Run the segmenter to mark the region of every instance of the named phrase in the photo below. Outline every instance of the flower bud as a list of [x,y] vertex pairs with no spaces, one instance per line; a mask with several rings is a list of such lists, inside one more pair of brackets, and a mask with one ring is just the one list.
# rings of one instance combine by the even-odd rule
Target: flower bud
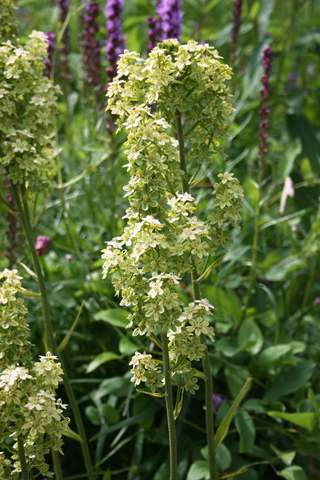
[[45,254],[47,250],[51,243],[51,239],[49,237],[40,235],[40,236],[37,237],[36,242],[36,250],[38,255],[40,256]]

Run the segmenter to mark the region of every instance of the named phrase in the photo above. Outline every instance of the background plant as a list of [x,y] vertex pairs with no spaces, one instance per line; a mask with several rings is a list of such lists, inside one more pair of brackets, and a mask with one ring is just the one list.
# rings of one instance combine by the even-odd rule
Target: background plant
[[[231,234],[234,241],[218,267],[202,283],[203,294],[214,307],[215,347],[211,361],[215,393],[222,401],[214,418],[217,427],[250,373],[254,378],[246,401],[241,406],[222,447],[224,475],[257,462],[236,478],[255,479],[259,478],[276,479],[275,469],[286,478],[298,475],[315,480],[318,475],[317,411],[310,386],[317,400],[319,392],[318,354],[319,326],[318,230],[319,164],[319,119],[318,6],[316,2],[286,2],[242,2],[241,25],[237,42],[232,86],[234,114],[231,137],[222,146],[229,157],[224,170],[234,173],[245,190],[242,231]],[[70,36],[68,104],[59,96],[57,125],[63,188],[52,192],[50,197],[38,196],[36,211],[30,211],[31,220],[37,219],[36,232],[52,238],[50,250],[41,259],[58,341],[62,340],[71,327],[83,301],[84,305],[76,327],[66,348],[67,367],[81,407],[87,410],[86,430],[89,437],[100,436],[90,442],[91,454],[97,463],[107,457],[96,469],[102,476],[109,468],[112,478],[168,478],[165,412],[156,400],[132,392],[126,365],[136,350],[149,353],[125,327],[127,313],[121,314],[109,279],[102,280],[100,251],[108,240],[123,231],[125,206],[121,189],[126,179],[123,134],[115,136],[117,146],[113,147],[116,221],[111,223],[110,194],[110,152],[103,122],[93,122],[88,113],[78,37],[79,31],[76,7],[81,10],[82,4],[73,1],[70,8],[69,32]],[[232,33],[232,2],[193,2],[184,0],[181,43],[191,39],[207,42],[217,48],[225,63],[230,64],[230,41]],[[186,393],[182,410],[177,420],[179,453],[178,460],[181,476],[206,476],[204,429],[204,399],[201,388],[192,396]],[[261,53],[264,45],[271,46],[274,56],[269,98],[270,110],[269,148],[263,169],[256,271],[250,303],[243,322],[241,309],[248,289],[257,198],[259,105],[262,71]],[[148,38],[147,16],[155,16],[155,3],[125,1],[122,25],[128,49],[146,57]],[[33,29],[56,32],[59,50],[58,5],[24,4],[17,2],[21,36],[25,39]],[[213,201],[212,188],[222,167],[218,156],[212,162],[202,165],[197,176],[199,183],[192,186],[191,193],[196,199],[200,216]],[[30,335],[38,354],[44,354],[41,344],[43,326],[37,297],[26,297],[29,311]],[[76,441],[67,438],[61,465],[65,476],[84,472]],[[106,43],[105,18],[100,13],[97,38]],[[282,452],[296,452],[294,458],[282,456],[291,466],[279,459],[270,444]],[[180,300],[189,303],[191,284],[185,284],[184,292],[179,292]],[[29,252],[17,253],[17,259],[32,268]],[[36,281],[30,276],[24,280],[27,289],[37,291]],[[291,179],[294,196],[290,198],[283,186]],[[6,227],[4,207],[0,219],[3,232]],[[279,325],[279,343],[274,345],[276,325]],[[279,212],[281,198],[286,199],[284,213]],[[66,209],[62,207],[61,190],[66,201]],[[3,251],[6,239],[2,234],[0,240]],[[102,55],[102,67],[107,67],[107,59]],[[277,410],[281,417],[267,415]],[[3,269],[8,261],[1,257]]]

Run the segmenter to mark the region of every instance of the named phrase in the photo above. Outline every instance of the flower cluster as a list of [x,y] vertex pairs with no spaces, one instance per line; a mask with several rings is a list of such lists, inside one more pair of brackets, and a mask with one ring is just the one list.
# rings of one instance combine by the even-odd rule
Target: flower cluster
[[22,184],[33,192],[47,192],[49,183],[48,178],[54,171],[53,150],[50,138],[52,128],[53,116],[56,111],[56,95],[58,90],[49,79],[43,76],[45,66],[43,60],[47,58],[47,37],[45,33],[33,31],[24,47],[14,45],[11,41],[4,42],[0,48],[0,81],[1,85],[0,112],[0,146],[6,145],[1,152],[0,163],[6,170],[8,180],[13,184]]
[[46,32],[47,40],[46,39],[47,47],[48,57],[44,59],[44,62],[46,66],[46,75],[49,79],[51,76],[51,72],[53,59],[53,55],[56,48],[55,41],[55,33],[51,32]]
[[[12,213],[8,211],[5,214],[7,225],[5,233],[7,240],[5,247],[5,253],[4,253],[8,260],[8,264],[9,268],[12,268],[16,257],[17,252],[19,249],[19,237],[20,225],[17,216]],[[12,192],[10,183],[6,175],[6,171],[4,168],[3,172],[3,176],[6,183],[7,194],[6,195],[6,199],[9,206],[13,210],[15,210],[15,203]]]
[[[229,236],[228,224],[236,225],[241,206],[239,197],[243,195],[239,182],[226,172],[214,189],[214,210],[207,222],[196,217],[197,208],[194,198],[182,189],[185,173],[180,167],[179,145],[173,134],[177,122],[183,114],[184,129],[189,132],[186,143],[191,161],[203,162],[202,151],[208,157],[217,151],[223,155],[219,140],[228,136],[230,118],[232,110],[229,97],[229,91],[224,82],[230,78],[230,69],[218,61],[219,56],[214,48],[191,41],[181,46],[177,40],[170,40],[156,47],[145,61],[136,53],[124,52],[118,64],[118,75],[110,85],[108,92],[110,111],[120,117],[117,121],[118,127],[126,127],[128,138],[126,144],[128,161],[127,168],[130,173],[130,183],[124,188],[130,204],[125,216],[128,220],[128,225],[121,236],[114,238],[103,252],[104,263],[103,276],[114,272],[112,281],[118,296],[121,292],[121,305],[131,308],[128,326],[134,328],[133,335],[155,336],[161,332],[169,341],[170,371],[180,373],[183,382],[182,386],[193,393],[197,388],[196,370],[191,366],[191,362],[201,360],[206,348],[202,338],[213,340],[214,333],[205,315],[210,315],[213,308],[206,299],[192,302],[186,306],[181,302],[177,291],[183,276],[202,265],[203,260],[214,255],[218,247],[227,243],[222,240],[222,235]],[[133,367],[133,380],[137,386],[142,380],[155,392],[164,384],[159,364],[149,355],[136,353],[131,363]],[[223,222],[216,225],[215,217],[220,209],[223,213]],[[199,112],[196,120],[193,112]],[[205,126],[206,135],[202,135]]]
[[18,8],[14,4],[12,0],[0,0],[0,38],[1,42],[11,39],[12,41],[16,36],[18,32],[18,25],[17,21],[15,17],[15,11]]
[[[68,70],[68,57],[70,49],[69,44],[69,30],[68,25],[64,31],[62,38],[62,47],[61,52],[62,54],[59,63],[59,72],[62,78],[67,79],[69,75]],[[59,15],[59,19],[61,23],[61,27],[62,27],[67,18],[68,14],[69,6],[69,2],[66,0],[56,0],[59,6],[60,10]]]
[[183,16],[183,12],[181,10],[182,5],[180,0],[160,0],[156,8],[156,11],[160,18],[161,22],[161,28],[162,40],[171,39],[180,39],[181,31],[181,24]]
[[[68,430],[69,420],[63,416],[63,411],[66,407],[61,401],[56,399],[55,391],[62,378],[62,370],[57,358],[49,353],[45,356],[41,356],[39,362],[33,362],[30,349],[31,345],[26,334],[28,327],[24,317],[27,311],[22,298],[16,298],[16,292],[23,292],[20,281],[22,277],[17,275],[17,270],[5,270],[0,275],[0,419],[0,444],[6,438],[10,436],[16,441],[20,435],[23,440],[28,469],[32,470],[38,469],[42,476],[52,476],[49,471],[49,466],[45,461],[45,455],[50,452],[50,448],[63,453],[61,449],[63,442],[62,437]],[[17,479],[21,470],[18,454],[13,453],[11,460],[0,454],[0,477]],[[9,472],[8,477],[4,476],[4,471]],[[17,451],[17,443],[12,446]]]
[[231,40],[230,44],[231,56],[231,64],[234,65],[235,59],[235,53],[238,37],[241,24],[242,2],[242,0],[234,0],[233,3],[233,11],[232,20],[233,24]]
[[268,118],[270,111],[270,107],[267,102],[270,90],[269,78],[271,74],[272,68],[272,62],[273,58],[272,53],[272,49],[266,45],[263,49],[262,57],[262,61],[264,72],[262,79],[262,87],[260,91],[261,95],[260,103],[261,105],[259,112],[261,119],[259,126],[259,130],[258,134],[260,138],[258,159],[262,164],[264,155],[267,151],[267,131],[270,127],[270,124]]
[[84,62],[86,71],[85,74],[85,80],[88,85],[92,85],[97,88],[100,81],[101,66],[100,55],[100,42],[94,37],[100,28],[96,19],[100,12],[100,8],[98,3],[87,0],[86,7],[85,6],[86,11],[84,19],[85,25],[84,54]]

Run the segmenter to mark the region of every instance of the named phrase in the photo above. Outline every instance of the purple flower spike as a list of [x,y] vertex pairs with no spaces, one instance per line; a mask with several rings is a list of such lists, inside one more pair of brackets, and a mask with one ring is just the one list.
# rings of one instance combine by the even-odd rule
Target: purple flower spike
[[51,239],[49,237],[40,235],[40,236],[37,237],[36,242],[36,249],[38,256],[44,255],[46,252],[51,243]]
[[107,30],[109,34],[109,37],[106,49],[106,55],[110,65],[106,70],[108,78],[108,83],[111,82],[116,75],[117,66],[116,65],[119,59],[119,56],[123,53],[124,49],[124,39],[122,33],[121,25],[121,21],[123,6],[123,0],[108,0],[106,5],[105,14],[107,21]]
[[181,30],[181,26],[183,14],[181,10],[182,4],[180,0],[160,0],[156,8],[156,11],[160,18],[161,22],[161,29],[162,31],[161,40],[172,39],[176,39],[180,40]]
[[46,75],[49,79],[51,75],[51,70],[52,66],[53,56],[56,46],[54,42],[55,38],[55,34],[51,32],[45,32],[47,37],[47,41],[46,42],[48,46],[47,48],[48,54],[48,58],[44,60],[44,62],[46,66]]
[[161,30],[161,24],[159,19],[157,18],[152,17],[148,17],[149,32],[148,33],[149,40],[148,47],[148,53],[160,42]]
[[[62,57],[60,60],[60,73],[62,77],[67,79],[69,75],[68,74],[68,65],[67,67],[68,59],[68,55],[70,50],[69,45],[69,30],[68,25],[63,34],[62,39]],[[66,0],[56,0],[57,4],[59,5],[60,9],[59,19],[61,23],[61,27],[63,25],[67,17],[69,8],[69,2]]]
[[232,12],[233,14],[231,19],[233,23],[232,33],[230,45],[231,55],[231,62],[232,66],[234,66],[235,58],[235,53],[238,37],[239,32],[241,24],[242,1],[243,0],[234,0],[233,3],[233,10]]
[[100,12],[100,8],[97,3],[93,3],[89,0],[86,0],[86,4],[85,8],[86,12],[84,17],[85,27],[84,52],[84,61],[86,70],[85,75],[86,82],[88,85],[92,85],[96,88],[98,87],[100,80],[101,67],[100,54],[100,42],[94,38],[99,29],[98,23],[96,19]]
[[262,167],[264,155],[267,151],[267,131],[270,127],[269,119],[268,118],[270,111],[270,107],[267,102],[270,89],[269,78],[271,74],[272,68],[272,62],[273,58],[272,53],[272,49],[268,46],[264,46],[262,56],[262,61],[264,72],[262,79],[262,87],[260,91],[261,95],[260,101],[261,107],[259,113],[261,120],[258,133],[260,141],[259,146],[259,152],[258,157],[260,165],[260,169]]

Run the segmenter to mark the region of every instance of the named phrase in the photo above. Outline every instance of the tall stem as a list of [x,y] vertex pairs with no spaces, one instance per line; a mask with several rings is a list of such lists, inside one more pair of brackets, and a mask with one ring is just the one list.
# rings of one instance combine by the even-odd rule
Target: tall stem
[[55,477],[56,480],[63,480],[63,476],[60,462],[59,453],[52,448],[51,450],[53,462],[54,463]]
[[168,428],[169,441],[170,459],[170,480],[177,480],[177,455],[176,438],[175,425],[173,405],[173,399],[171,379],[171,373],[169,361],[168,339],[166,333],[161,333],[163,360],[165,383],[165,395],[167,416]]
[[[32,228],[23,208],[17,186],[12,184],[12,189],[18,210],[20,215],[20,219],[26,236],[33,263],[34,269],[37,276],[39,288],[41,296],[42,310],[44,323],[45,337],[46,344],[52,354],[56,352],[56,344],[50,317],[50,312],[48,299],[44,280],[42,270],[33,240]],[[64,379],[63,381],[75,419],[78,431],[82,441],[81,444],[84,460],[89,480],[94,480],[94,476],[88,444],[82,419],[78,404],[68,377],[65,366],[65,363],[61,354],[58,355],[64,372]]]
[[19,434],[18,441],[18,448],[19,458],[21,466],[22,479],[25,480],[29,480],[28,468],[27,465],[26,461],[24,448],[23,437],[20,435]]
[[[202,359],[202,365],[203,371],[206,377],[205,384],[206,428],[209,458],[210,480],[216,480],[218,479],[216,463],[216,455],[214,437],[214,425],[213,402],[213,385],[206,338],[205,334],[201,334],[200,339],[201,343],[206,346]],[[193,296],[194,300],[200,300],[200,284],[197,282],[198,274],[195,264],[191,275],[192,279]]]
[[[206,346],[202,360],[203,371],[206,376],[205,387],[206,420],[206,426],[209,460],[210,480],[217,480],[218,478],[216,464],[216,456],[214,438],[213,401],[212,402],[213,394],[213,390],[212,377],[205,334],[201,334],[200,339],[201,343]],[[180,155],[180,167],[185,173],[185,180],[183,180],[183,192],[188,194],[189,190],[188,176],[182,127],[180,113],[177,114],[177,127]],[[200,300],[200,284],[197,282],[198,274],[196,266],[193,261],[193,269],[191,274],[192,278],[192,284],[194,300]]]

